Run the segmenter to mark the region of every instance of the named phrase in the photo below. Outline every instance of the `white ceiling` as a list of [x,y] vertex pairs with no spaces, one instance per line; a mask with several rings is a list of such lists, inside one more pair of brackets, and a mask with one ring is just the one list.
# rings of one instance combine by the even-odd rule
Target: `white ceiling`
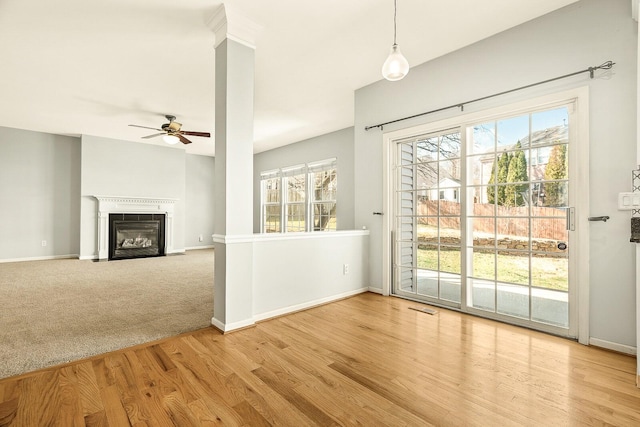
[[[179,147],[196,154],[213,154],[214,95],[214,33],[207,25],[222,0],[0,0],[0,81],[3,101],[0,105],[0,126],[67,135],[92,135],[130,141],[162,144],[161,137],[146,141],[139,138],[155,132],[127,126],[132,123],[156,128],[166,121],[164,114],[174,114],[185,130],[211,132],[212,138],[191,137],[193,144]],[[354,90],[382,79],[379,71],[393,41],[393,0],[335,0],[313,1],[291,0],[226,0],[225,5],[228,16],[239,15],[263,27],[256,37],[256,53],[254,151],[259,152],[348,127],[353,125]],[[572,3],[577,0],[398,0],[398,44],[412,67]]]

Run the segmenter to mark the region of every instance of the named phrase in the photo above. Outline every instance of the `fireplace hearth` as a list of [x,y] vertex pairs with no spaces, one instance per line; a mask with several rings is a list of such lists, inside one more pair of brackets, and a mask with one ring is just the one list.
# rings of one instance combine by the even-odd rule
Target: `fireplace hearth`
[[131,214],[109,213],[109,260],[114,260],[149,257],[165,256],[165,214]]

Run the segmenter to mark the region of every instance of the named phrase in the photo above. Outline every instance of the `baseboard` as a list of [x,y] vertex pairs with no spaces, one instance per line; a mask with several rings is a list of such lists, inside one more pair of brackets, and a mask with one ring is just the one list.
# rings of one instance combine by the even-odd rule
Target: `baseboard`
[[58,255],[52,256],[32,257],[18,258],[8,259],[0,259],[0,263],[20,262],[29,261],[55,260],[56,259],[72,259],[80,257],[78,254],[69,254],[67,255]]
[[165,252],[167,253],[164,254],[166,255],[179,254],[183,254],[187,251],[184,249],[173,249],[175,250]]
[[243,329],[254,326],[255,324],[254,320],[250,319],[245,321],[231,323],[229,324],[225,324],[214,317],[211,320],[211,325],[217,329],[224,334],[225,333],[231,332]]
[[370,291],[367,287],[364,287],[359,289],[311,301],[286,307],[268,312],[257,315],[254,315],[254,321],[258,322],[304,310],[356,295],[362,293]]
[[383,295],[383,292],[381,288],[369,287],[368,286],[368,291],[374,293],[378,294]]
[[186,246],[185,251],[195,250],[206,249],[212,249],[215,247],[212,245],[206,245],[204,246],[187,247]]
[[637,355],[637,347],[630,346],[611,342],[595,338],[589,338],[589,345],[603,348],[609,350],[615,351],[621,353],[632,355]]

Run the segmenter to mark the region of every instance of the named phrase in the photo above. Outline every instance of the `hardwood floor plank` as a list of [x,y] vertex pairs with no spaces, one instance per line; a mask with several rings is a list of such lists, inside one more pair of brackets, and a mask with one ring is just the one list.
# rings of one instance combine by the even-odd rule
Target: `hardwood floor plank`
[[84,420],[86,427],[108,427],[109,425],[106,414],[106,410],[103,410],[92,414],[89,414],[84,417]]
[[6,379],[0,379],[0,426],[25,427],[86,425],[91,426],[220,426],[279,426],[340,425],[439,426],[640,425],[640,390],[635,385],[635,358],[533,331],[441,309],[433,317],[408,309],[418,303],[372,294],[361,295],[263,322],[255,327],[223,335],[213,327],[99,356]]
[[0,403],[0,426],[7,426],[11,425],[16,416],[18,405],[18,397],[10,400],[5,400]]
[[100,389],[101,396],[105,410],[105,415],[109,426],[121,426],[123,427],[132,425],[120,397],[120,393],[115,385],[111,385]]
[[246,401],[243,401],[238,404],[234,406],[234,410],[239,414],[243,421],[243,425],[247,426],[258,427],[268,427],[272,425],[256,410]]
[[302,413],[305,414],[314,425],[325,426],[335,426],[339,425],[331,416],[320,409],[308,400],[291,388],[289,383],[280,379],[277,374],[271,372],[264,368],[258,368],[252,372],[272,389],[278,393]]
[[75,384],[79,395],[80,401],[84,416],[104,411],[104,407],[100,398],[100,394],[99,389],[92,364],[89,362],[84,362],[62,368],[62,371],[66,373],[68,378]]

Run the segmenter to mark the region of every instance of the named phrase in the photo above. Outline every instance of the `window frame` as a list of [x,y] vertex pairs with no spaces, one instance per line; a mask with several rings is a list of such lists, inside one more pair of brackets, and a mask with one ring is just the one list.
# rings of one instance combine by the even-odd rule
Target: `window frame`
[[[337,231],[337,180],[338,170],[336,157],[324,160],[280,168],[261,172],[260,177],[261,198],[260,203],[260,233],[267,233],[325,232]],[[334,186],[333,190],[321,191],[322,199],[316,199],[316,175],[324,172],[333,171],[334,178],[330,181],[330,185]],[[328,221],[329,227],[315,229],[315,222],[317,218],[316,205],[333,204],[333,208]],[[280,206],[280,221],[278,231],[267,231],[267,208],[271,206]],[[291,201],[289,183],[291,178],[304,176],[304,184],[301,191],[303,195],[302,200]],[[289,213],[292,207],[303,208],[302,220],[305,226],[301,229],[291,230],[289,225],[291,221]],[[274,202],[267,201],[267,182],[275,178],[279,180],[279,202]],[[324,198],[326,194],[333,195],[333,198]]]

